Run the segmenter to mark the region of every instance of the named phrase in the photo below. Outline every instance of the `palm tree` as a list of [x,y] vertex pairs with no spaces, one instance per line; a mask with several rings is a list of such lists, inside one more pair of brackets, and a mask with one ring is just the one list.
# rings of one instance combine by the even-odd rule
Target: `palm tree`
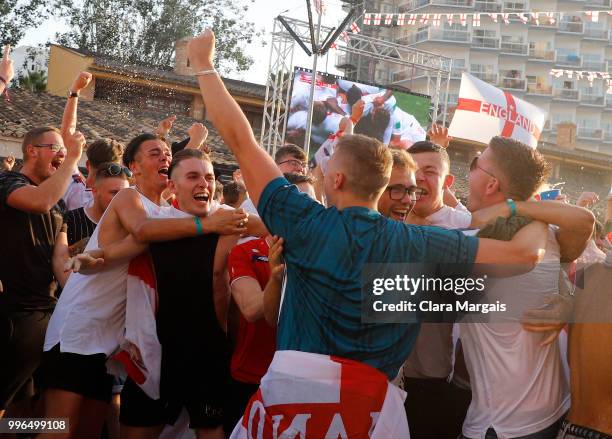
[[36,71],[34,72],[28,72],[27,76],[21,75],[18,79],[18,87],[22,89],[29,90],[33,93],[39,93],[45,91],[47,84],[47,76],[45,72],[41,71]]

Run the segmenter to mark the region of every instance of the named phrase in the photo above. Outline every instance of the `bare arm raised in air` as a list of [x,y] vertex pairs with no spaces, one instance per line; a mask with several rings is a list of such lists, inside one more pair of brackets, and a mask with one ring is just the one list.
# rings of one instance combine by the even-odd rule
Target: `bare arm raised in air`
[[[223,139],[236,157],[251,198],[257,207],[262,191],[270,181],[282,175],[272,158],[258,145],[250,125],[239,106],[227,91],[219,75],[215,73],[197,76],[208,116]],[[197,37],[188,42],[188,56],[195,72],[210,71],[214,69],[215,37],[211,30],[207,29]]]
[[70,88],[69,92],[72,94],[77,94],[77,96],[72,96],[68,97],[64,111],[60,130],[63,137],[65,134],[74,134],[76,130],[77,120],[78,95],[80,91],[88,86],[92,79],[92,75],[87,72],[80,72]]
[[14,77],[13,61],[10,57],[10,52],[11,48],[8,44],[4,46],[3,56],[0,62],[0,95],[2,95],[5,89]]

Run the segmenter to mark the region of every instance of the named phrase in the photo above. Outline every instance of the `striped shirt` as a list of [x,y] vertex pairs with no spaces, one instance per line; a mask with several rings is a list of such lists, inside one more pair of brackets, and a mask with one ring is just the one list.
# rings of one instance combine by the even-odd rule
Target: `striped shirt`
[[419,324],[387,324],[361,323],[362,273],[368,263],[412,263],[419,262],[464,264],[464,269],[468,272],[475,258],[479,239],[466,236],[459,232],[432,227],[417,227],[390,220],[377,212],[363,207],[351,207],[339,210],[334,207],[326,208],[300,192],[284,178],[279,177],[268,184],[261,195],[258,207],[262,219],[270,232],[285,239],[284,254],[287,270],[287,277],[278,328],[277,349],[334,355],[363,362],[379,369],[391,379],[395,377],[403,362],[409,355],[419,330]]
[[64,216],[64,222],[67,226],[68,245],[72,245],[80,241],[85,238],[89,238],[93,233],[97,225],[85,214],[84,206],[76,209],[66,212]]

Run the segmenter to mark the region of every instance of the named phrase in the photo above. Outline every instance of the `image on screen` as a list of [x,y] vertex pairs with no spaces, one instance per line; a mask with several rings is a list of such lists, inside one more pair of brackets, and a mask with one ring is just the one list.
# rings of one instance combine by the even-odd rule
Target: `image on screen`
[[[352,118],[354,125],[354,133],[373,137],[390,146],[405,149],[409,147],[416,141],[425,140],[426,130],[430,120],[431,98],[427,96],[363,83],[350,81],[338,76],[321,73],[317,73],[313,110],[310,152],[311,157],[327,139],[336,135],[342,126],[341,122],[345,118]],[[307,123],[312,75],[310,70],[297,67],[295,71],[290,106],[285,135],[285,142],[304,147],[305,135]]]

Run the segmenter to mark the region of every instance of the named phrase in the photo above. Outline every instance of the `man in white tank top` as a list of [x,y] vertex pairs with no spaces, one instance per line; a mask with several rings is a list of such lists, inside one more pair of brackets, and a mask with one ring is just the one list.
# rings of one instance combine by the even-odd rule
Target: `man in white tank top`
[[[549,337],[548,333],[526,331],[518,319],[498,323],[470,323],[466,318],[460,325],[465,358],[472,388],[472,401],[463,425],[463,437],[468,438],[516,438],[543,439],[555,437],[561,420],[570,405],[568,380],[563,367],[559,343],[542,343]],[[488,300],[493,302],[498,294],[505,299],[509,298],[524,311],[543,305],[547,296],[559,292],[559,262],[573,261],[581,254],[593,230],[594,217],[588,210],[552,201],[536,202],[524,201],[532,197],[549,175],[549,166],[538,152],[517,141],[495,137],[481,155],[473,160],[469,173],[470,193],[468,206],[471,211],[489,209],[491,217],[521,215],[550,224],[544,261],[526,274],[501,279],[487,290]]]
[[[44,416],[69,418],[71,431],[77,437],[95,437],[99,435],[111,395],[112,377],[106,371],[105,361],[117,348],[123,334],[125,315],[126,288],[128,261],[112,266],[97,274],[86,276],[76,273],[70,276],[49,323],[44,346],[45,352],[41,369],[41,385],[45,389],[43,397]],[[171,155],[169,147],[154,134],[141,134],[130,141],[123,156],[124,163],[134,174],[134,187],[122,190],[114,199],[100,221],[85,250],[105,247],[134,239],[140,242],[171,240],[203,233],[241,233],[245,231],[246,215],[240,211],[221,210],[210,216],[157,220],[166,216],[170,208],[162,206],[161,194],[166,189]]]

